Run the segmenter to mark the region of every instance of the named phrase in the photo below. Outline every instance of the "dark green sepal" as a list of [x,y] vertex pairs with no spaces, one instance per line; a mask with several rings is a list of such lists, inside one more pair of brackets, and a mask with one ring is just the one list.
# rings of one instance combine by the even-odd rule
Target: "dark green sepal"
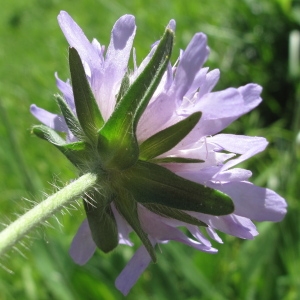
[[72,82],[72,85],[77,116],[80,123],[81,127],[85,133],[92,143],[96,143],[97,139],[97,131],[103,126],[104,122],[101,114],[87,79],[81,59],[76,49],[74,48],[69,48],[69,63]]
[[130,81],[128,73],[128,71],[123,78],[121,84],[119,92],[117,95],[116,104],[116,106],[123,97],[129,88],[130,86]]
[[117,225],[115,220],[114,215],[109,203],[106,202],[102,195],[96,191],[94,191],[86,196],[84,201],[84,206],[87,217],[93,240],[99,249],[106,253],[110,252],[117,247],[119,242]]
[[157,204],[144,204],[146,203],[142,204],[148,209],[153,212],[161,216],[174,219],[190,224],[198,226],[202,226],[207,227],[207,224],[188,214],[181,210]]
[[139,151],[135,132],[137,124],[142,114],[146,108],[151,98],[160,82],[165,71],[170,57],[173,44],[173,39],[174,33],[169,29],[167,29],[148,64],[143,71],[132,84],[117,104],[115,109],[111,116],[99,132],[99,136],[98,149],[103,161],[107,161],[107,167],[111,168],[126,169],[135,163],[138,159]]
[[234,205],[229,196],[221,192],[185,179],[179,176],[165,168],[158,165],[143,161],[139,161],[129,169],[121,173],[121,184],[129,189],[135,199],[142,204],[146,203],[150,203],[162,205],[177,209],[198,212],[217,216],[231,214],[234,210]]
[[65,121],[67,125],[70,130],[78,140],[84,140],[85,135],[76,116],[73,113],[69,107],[66,102],[60,95],[56,95],[56,100],[64,117]]
[[85,158],[90,157],[90,153],[88,145],[85,142],[81,141],[71,143],[67,143],[57,132],[48,127],[44,125],[37,125],[32,127],[32,132],[37,136],[51,143],[63,153],[76,167],[81,168],[85,165]]
[[176,156],[172,157],[156,158],[149,160],[149,162],[150,162],[158,164],[171,163],[203,163],[204,161],[204,160],[189,158],[179,157],[175,157]]
[[114,202],[118,211],[124,218],[136,233],[141,240],[148,252],[153,262],[156,262],[155,250],[150,241],[147,235],[143,230],[140,223],[138,215],[137,207],[137,203],[130,192],[126,189],[120,189],[118,186],[118,195]]
[[140,152],[139,159],[144,160],[149,160],[166,152],[175,147],[195,126],[199,121],[201,117],[201,112],[196,112],[191,115],[185,119],[157,133],[150,137],[146,140],[140,145]]

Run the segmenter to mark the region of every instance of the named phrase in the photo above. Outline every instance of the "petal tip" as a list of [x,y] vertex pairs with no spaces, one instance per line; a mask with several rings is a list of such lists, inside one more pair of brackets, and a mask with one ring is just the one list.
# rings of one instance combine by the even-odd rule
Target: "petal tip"
[[176,21],[173,19],[171,19],[168,24],[167,27],[167,29],[169,29],[173,31],[174,32],[176,28]]

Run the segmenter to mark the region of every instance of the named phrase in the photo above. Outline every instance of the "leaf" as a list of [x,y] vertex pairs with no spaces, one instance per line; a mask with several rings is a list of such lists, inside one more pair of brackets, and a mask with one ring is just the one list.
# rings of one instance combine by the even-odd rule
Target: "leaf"
[[57,148],[78,168],[82,169],[85,164],[87,157],[89,160],[91,156],[91,152],[87,144],[83,141],[68,143],[55,131],[48,127],[44,125],[37,125],[32,127],[32,132],[37,136],[51,143]]
[[201,112],[196,112],[191,115],[185,119],[157,133],[152,136],[143,142],[140,146],[140,152],[139,159],[144,160],[148,160],[160,155],[168,151],[177,145],[195,126],[201,118]]
[[157,204],[144,204],[146,203],[142,204],[148,209],[153,212],[161,216],[174,219],[190,224],[198,226],[203,226],[207,227],[207,224],[184,212],[184,211],[169,207]]
[[119,102],[127,91],[129,89],[130,85],[130,81],[129,76],[127,71],[123,78],[121,84],[119,92],[117,96],[116,104],[120,103]]
[[111,208],[109,203],[104,199],[102,195],[95,191],[96,192],[89,193],[84,201],[84,206],[86,213],[93,240],[99,249],[106,253],[110,252],[117,247],[119,242],[117,225]]
[[172,49],[174,33],[169,29],[167,29],[150,61],[141,74],[137,78],[118,102],[114,111],[109,119],[99,132],[99,142],[98,147],[100,155],[102,155],[102,160],[108,162],[108,167],[124,169],[134,164],[138,158],[139,151],[135,133],[137,124],[142,114],[146,108],[162,77],[166,69]]
[[82,140],[83,140],[85,135],[84,134],[81,127],[79,122],[77,118],[73,113],[65,101],[60,95],[56,95],[56,99],[62,113],[69,129],[74,135],[77,139]]
[[72,82],[72,85],[77,116],[81,126],[83,130],[92,143],[95,143],[97,139],[97,131],[104,125],[104,121],[100,112],[92,91],[88,82],[80,56],[75,48],[69,48],[69,63]]
[[127,189],[122,189],[121,190],[119,186],[116,190],[118,191],[118,195],[114,202],[118,211],[125,219],[128,223],[133,229],[139,237],[143,243],[152,259],[153,262],[156,262],[155,250],[152,245],[147,235],[143,230],[140,223],[138,215],[137,207],[137,203],[130,193]]
[[120,182],[119,184],[128,188],[136,200],[142,204],[147,203],[157,204],[181,210],[193,211],[213,215],[226,215],[232,213],[234,210],[234,206],[232,201],[229,196],[221,192],[185,179],[178,176],[169,170],[158,165],[142,161],[138,161],[133,167],[121,173]]

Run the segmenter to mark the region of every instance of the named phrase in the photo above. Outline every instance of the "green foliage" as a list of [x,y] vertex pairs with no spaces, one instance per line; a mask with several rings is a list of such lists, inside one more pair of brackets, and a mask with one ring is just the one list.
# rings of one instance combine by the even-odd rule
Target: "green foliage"
[[95,191],[95,192],[88,194],[86,198],[87,201],[83,201],[89,225],[93,239],[98,248],[102,250],[105,254],[115,249],[118,245],[118,231],[116,222],[111,207],[107,205],[107,201],[106,197]]
[[215,215],[225,215],[234,212],[234,206],[232,201],[229,196],[221,192],[185,179],[177,175],[165,168],[149,162],[138,161],[133,167],[124,171],[120,176],[120,185],[128,186],[135,199],[141,203],[151,203],[182,210],[192,211]]
[[[300,173],[300,145],[299,141],[300,119],[300,103],[299,66],[294,56],[289,55],[291,31],[299,32],[299,2],[289,0],[245,0],[203,1],[164,1],[160,4],[146,5],[143,0],[125,1],[87,0],[83,1],[29,0],[25,1],[4,1],[0,11],[1,62],[0,75],[0,132],[1,140],[0,155],[1,223],[8,223],[15,213],[22,213],[24,207],[31,207],[21,197],[41,201],[42,191],[53,192],[53,185],[63,185],[55,181],[68,181],[75,177],[74,170],[57,149],[39,141],[30,134],[30,125],[39,123],[29,114],[29,104],[34,103],[50,111],[58,112],[53,94],[57,93],[53,73],[57,70],[61,79],[69,78],[67,63],[67,44],[57,24],[56,17],[59,10],[67,10],[84,30],[90,40],[95,36],[103,45],[108,45],[111,28],[116,19],[127,12],[135,15],[138,28],[135,43],[138,64],[149,51],[150,45],[159,38],[164,27],[172,17],[177,21],[176,42],[173,52],[173,63],[178,55],[180,47],[184,49],[195,32],[202,31],[207,34],[211,53],[207,66],[221,68],[221,79],[216,89],[242,85],[249,82],[257,82],[264,87],[263,104],[253,112],[233,123],[227,132],[267,137],[270,142],[268,150],[241,165],[254,171],[253,182],[274,189],[289,201],[289,212],[281,224],[259,224],[260,235],[253,241],[244,241],[223,235],[224,245],[214,245],[220,250],[217,255],[206,254],[173,242],[161,246],[163,254],[158,254],[158,263],[149,267],[129,295],[127,299],[270,299],[297,300],[300,294],[299,273],[299,253],[300,245],[299,214],[300,210],[298,184]],[[54,219],[49,221],[54,228],[46,227],[39,229],[0,262],[4,266],[0,271],[0,300],[19,299],[124,299],[114,287],[114,280],[140,243],[134,235],[135,249],[123,246],[107,256],[98,251],[88,264],[82,267],[75,265],[69,256],[67,250],[78,227],[84,217],[82,206],[76,209],[70,207],[57,217],[63,228],[59,227]],[[290,73],[290,65],[296,66],[297,72]],[[15,273],[11,275],[5,268]]]

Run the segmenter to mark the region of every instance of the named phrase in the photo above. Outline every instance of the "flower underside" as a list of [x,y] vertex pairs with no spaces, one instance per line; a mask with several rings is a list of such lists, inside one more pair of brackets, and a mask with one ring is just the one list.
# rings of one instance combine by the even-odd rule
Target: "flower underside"
[[217,216],[231,214],[234,210],[233,202],[227,195],[221,192],[181,177],[160,165],[171,163],[201,164],[204,160],[177,156],[159,157],[173,148],[189,134],[199,121],[201,117],[201,111],[196,111],[177,123],[159,131],[142,142],[138,142],[137,135],[137,125],[162,78],[168,65],[172,50],[174,33],[171,28],[167,28],[154,53],[149,62],[144,69],[131,84],[127,73],[123,78],[119,92],[116,96],[116,104],[114,110],[109,119],[105,122],[90,86],[80,56],[75,48],[69,48],[69,63],[76,111],[76,115],[64,99],[58,95],[56,99],[69,130],[76,138],[75,142],[68,143],[55,131],[44,125],[33,126],[33,131],[36,135],[46,140],[58,148],[77,168],[81,174],[88,172],[95,172],[99,179],[99,186],[85,197],[84,205],[93,239],[98,248],[105,252],[111,251],[118,245],[119,241],[117,224],[111,206],[111,202],[140,238],[152,259],[156,261],[155,251],[149,238],[142,228],[138,214],[138,203],[158,215],[198,226],[208,226],[185,211],[197,212]]

